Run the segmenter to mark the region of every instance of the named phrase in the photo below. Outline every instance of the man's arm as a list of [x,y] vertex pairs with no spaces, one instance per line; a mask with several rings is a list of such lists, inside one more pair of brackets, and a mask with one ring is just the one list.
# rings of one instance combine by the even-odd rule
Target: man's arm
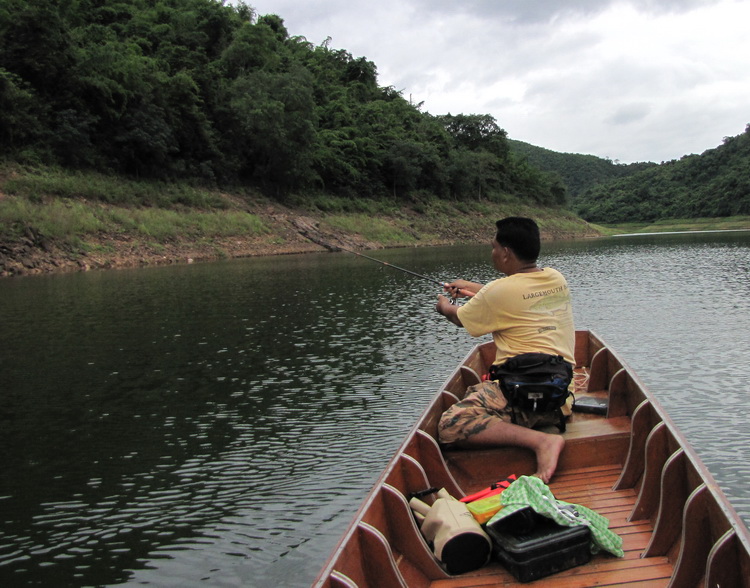
[[438,301],[436,305],[436,311],[447,318],[451,322],[457,326],[464,327],[458,316],[458,312],[459,306],[451,304],[447,298],[441,295],[438,295]]

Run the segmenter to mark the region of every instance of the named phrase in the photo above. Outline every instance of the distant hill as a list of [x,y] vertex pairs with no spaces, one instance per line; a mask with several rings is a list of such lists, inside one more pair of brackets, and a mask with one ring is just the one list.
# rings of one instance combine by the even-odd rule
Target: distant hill
[[750,124],[744,133],[735,137],[725,138],[723,144],[698,155],[686,155],[680,159],[658,164],[648,162],[644,163],[621,164],[591,155],[560,153],[515,140],[508,140],[513,153],[533,166],[549,173],[557,174],[567,189],[569,208],[589,222],[609,223],[679,218],[720,217],[750,214]]
[[558,174],[566,187],[568,192],[570,204],[574,205],[579,195],[586,190],[596,185],[616,179],[622,178],[657,165],[651,162],[627,164],[620,164],[608,159],[590,155],[557,152],[520,141],[509,139],[511,150],[517,155],[525,158],[532,165],[544,171]]
[[698,155],[687,155],[680,159],[649,167],[632,175],[589,187],[575,196],[571,203],[574,211],[588,221],[605,223],[610,222],[649,221],[660,219],[679,218],[721,217],[750,214],[750,124],[741,135],[725,138],[723,144]]

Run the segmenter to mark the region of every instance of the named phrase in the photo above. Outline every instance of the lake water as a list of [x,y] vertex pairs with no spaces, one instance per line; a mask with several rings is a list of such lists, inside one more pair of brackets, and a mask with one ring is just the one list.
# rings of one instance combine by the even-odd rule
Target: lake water
[[[475,341],[433,312],[438,286],[343,252],[156,268],[0,280],[0,586],[309,586],[367,491],[435,391]],[[576,325],[596,331],[635,369],[689,439],[745,521],[750,521],[750,387],[746,377],[750,353],[750,232],[626,237],[544,244],[542,262],[566,273],[574,298]],[[488,246],[378,251],[374,256],[440,280],[463,278],[484,282],[494,277]]]

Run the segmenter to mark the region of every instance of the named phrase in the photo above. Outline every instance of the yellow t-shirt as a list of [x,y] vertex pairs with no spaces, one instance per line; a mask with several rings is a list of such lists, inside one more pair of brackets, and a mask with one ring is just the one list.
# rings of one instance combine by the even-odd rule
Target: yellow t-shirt
[[559,271],[545,267],[542,271],[516,274],[495,280],[487,284],[472,298],[458,310],[458,317],[470,335],[477,337],[492,333],[497,349],[495,363],[501,363],[514,356],[529,352],[539,352],[562,356],[567,361],[575,365],[574,352],[575,335],[571,299],[566,280]]

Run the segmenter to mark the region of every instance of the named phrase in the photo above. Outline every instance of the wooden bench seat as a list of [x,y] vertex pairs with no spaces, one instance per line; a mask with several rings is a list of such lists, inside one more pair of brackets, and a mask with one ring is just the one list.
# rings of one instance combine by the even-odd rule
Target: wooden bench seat
[[[566,440],[566,445],[560,457],[557,471],[608,464],[622,465],[627,455],[630,433],[630,420],[627,416],[610,419],[596,418],[577,419],[575,414],[563,436]],[[503,447],[465,450],[458,448],[444,448],[443,453],[445,461],[459,486],[469,493],[476,491],[512,474],[521,475],[532,475],[536,470],[535,456],[529,449]]]

